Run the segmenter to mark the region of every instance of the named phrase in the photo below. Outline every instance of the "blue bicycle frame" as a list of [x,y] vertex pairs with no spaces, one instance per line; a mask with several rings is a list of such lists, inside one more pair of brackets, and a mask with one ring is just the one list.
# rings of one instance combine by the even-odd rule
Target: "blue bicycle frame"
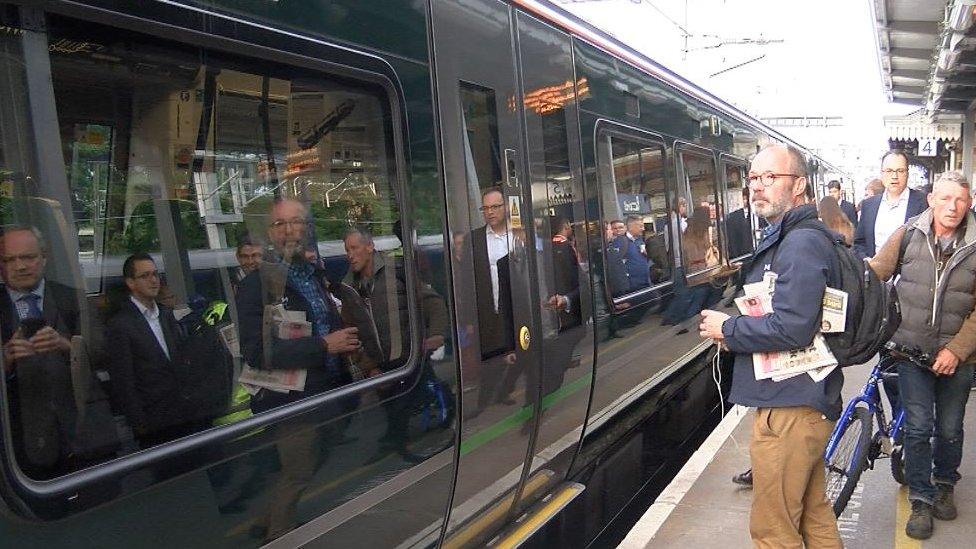
[[[899,409],[890,424],[885,420],[879,385],[882,380],[889,374],[886,370],[890,364],[894,364],[897,360],[887,357],[880,360],[871,373],[861,393],[849,401],[837,423],[825,448],[824,457],[825,461],[829,462],[838,444],[846,426],[853,416],[855,408],[859,405],[863,404],[874,418],[879,430],[873,434],[872,441],[876,443],[881,436],[887,439],[890,446],[894,444],[893,438],[900,432],[904,417],[904,409]],[[856,462],[860,456],[854,455],[851,462]],[[889,445],[885,450],[890,454],[891,449]]]

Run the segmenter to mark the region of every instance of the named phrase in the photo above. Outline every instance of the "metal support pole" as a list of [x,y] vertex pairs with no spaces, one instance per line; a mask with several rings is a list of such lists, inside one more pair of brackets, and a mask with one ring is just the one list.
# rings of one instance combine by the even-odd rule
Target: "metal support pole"
[[973,158],[974,136],[974,131],[976,131],[976,126],[974,117],[976,117],[976,111],[971,104],[965,113],[962,131],[962,153],[963,173],[967,180],[971,180],[973,172]]

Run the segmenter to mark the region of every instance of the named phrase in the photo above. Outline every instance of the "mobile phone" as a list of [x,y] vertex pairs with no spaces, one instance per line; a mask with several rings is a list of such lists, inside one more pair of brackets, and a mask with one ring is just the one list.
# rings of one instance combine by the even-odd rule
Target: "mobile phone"
[[28,318],[21,320],[20,326],[24,338],[28,339],[34,336],[38,331],[47,326],[46,320],[42,318]]

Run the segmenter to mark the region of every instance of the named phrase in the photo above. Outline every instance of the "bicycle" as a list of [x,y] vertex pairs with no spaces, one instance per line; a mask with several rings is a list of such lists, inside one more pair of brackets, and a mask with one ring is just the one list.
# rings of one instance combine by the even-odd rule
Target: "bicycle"
[[[927,367],[925,356],[915,352],[906,352],[898,346],[887,345],[888,352],[873,369],[861,393],[850,401],[836,424],[827,444],[824,455],[826,471],[826,494],[836,516],[840,516],[854,491],[863,471],[868,468],[873,469],[875,461],[882,457],[890,457],[892,477],[900,484],[905,484],[901,431],[904,419],[904,409],[892,410],[892,421],[887,419],[882,401],[879,384],[887,379],[896,380],[898,374],[891,369],[899,361],[910,361],[921,367]],[[877,430],[872,431],[872,416],[877,424]]]

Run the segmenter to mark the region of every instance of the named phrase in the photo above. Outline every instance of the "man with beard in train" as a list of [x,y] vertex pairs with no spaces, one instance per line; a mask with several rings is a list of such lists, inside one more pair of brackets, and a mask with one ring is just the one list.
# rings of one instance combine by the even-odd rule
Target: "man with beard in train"
[[764,316],[732,315],[712,310],[703,310],[700,336],[717,342],[734,354],[733,379],[729,401],[756,409],[750,446],[754,489],[749,531],[756,547],[778,547],[843,548],[832,509],[826,499],[823,450],[841,410],[842,372],[837,368],[819,383],[806,374],[783,380],[755,379],[752,353],[787,351],[808,347],[819,330],[823,296],[828,280],[835,280],[839,270],[829,239],[817,226],[817,207],[805,203],[808,182],[804,154],[790,145],[774,144],[763,148],[754,158],[748,175],[753,209],[768,222],[744,281],[774,285],[773,312]]
[[[268,239],[274,247],[274,261],[263,262],[242,281],[237,298],[242,353],[250,367],[279,372],[301,369],[307,371],[304,385],[287,392],[279,392],[263,389],[251,400],[251,408],[256,413],[267,411],[343,385],[351,380],[340,356],[361,348],[356,327],[343,328],[333,302],[324,284],[324,274],[306,259],[305,251],[309,240],[309,222],[307,207],[297,199],[275,199],[268,217]],[[312,479],[320,461],[321,448],[326,437],[341,438],[335,433],[321,433],[315,426],[292,421],[277,428],[277,443],[281,472],[269,501],[264,537],[267,542],[294,528],[297,503]],[[273,318],[277,312],[304,317],[311,326],[309,335],[294,334],[291,338],[276,332]],[[334,412],[337,416],[349,410],[337,404]],[[294,379],[293,375],[282,379]]]

